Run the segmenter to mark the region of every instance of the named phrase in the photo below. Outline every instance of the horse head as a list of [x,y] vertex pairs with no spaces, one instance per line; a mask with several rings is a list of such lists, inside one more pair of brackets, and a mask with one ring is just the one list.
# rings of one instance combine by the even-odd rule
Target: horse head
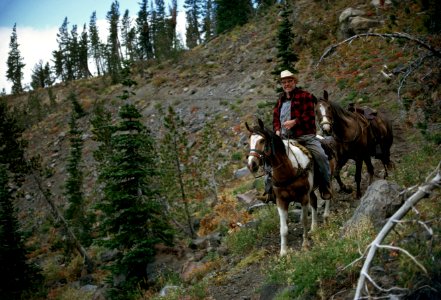
[[323,98],[319,99],[316,105],[315,109],[316,117],[318,121],[320,128],[322,131],[324,135],[330,135],[332,134],[332,130],[333,118],[331,110],[331,105],[328,97],[328,93],[325,89]]
[[250,133],[249,143],[250,147],[249,152],[247,159],[247,167],[252,173],[256,173],[266,157],[270,155],[271,150],[268,146],[268,142],[271,138],[271,134],[264,126],[263,122],[258,118],[258,125],[251,128],[250,127],[247,122],[245,124],[247,129]]

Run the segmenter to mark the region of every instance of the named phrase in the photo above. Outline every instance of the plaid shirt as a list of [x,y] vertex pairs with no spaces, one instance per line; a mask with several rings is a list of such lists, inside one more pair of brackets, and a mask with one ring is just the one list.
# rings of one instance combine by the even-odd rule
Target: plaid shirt
[[314,95],[300,89],[295,88],[290,94],[288,99],[284,91],[280,94],[279,98],[273,111],[273,127],[274,131],[281,131],[280,112],[283,101],[291,100],[291,119],[296,119],[296,123],[294,127],[289,131],[289,137],[294,138],[309,134],[316,134],[315,115],[314,106],[317,101]]

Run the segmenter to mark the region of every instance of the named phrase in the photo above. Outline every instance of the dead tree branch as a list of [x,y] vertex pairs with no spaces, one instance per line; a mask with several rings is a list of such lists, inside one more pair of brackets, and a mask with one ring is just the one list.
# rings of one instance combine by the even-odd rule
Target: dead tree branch
[[316,69],[320,63],[338,47],[346,43],[350,43],[354,40],[360,38],[372,36],[375,37],[387,38],[392,39],[397,38],[406,39],[411,41],[430,51],[434,56],[441,58],[441,50],[437,49],[426,42],[422,40],[408,34],[400,32],[391,33],[390,34],[384,33],[385,34],[377,33],[364,33],[355,35],[344,40],[336,44],[329,46],[322,55],[316,65]]
[[421,67],[424,61],[425,60],[431,57],[433,57],[433,54],[427,54],[425,55],[420,57],[414,61],[410,63],[405,72],[403,76],[400,80],[399,86],[397,92],[399,101],[401,101],[401,90],[403,87],[407,79],[413,72]]
[[[397,223],[400,220],[406,215],[409,210],[422,199],[428,196],[433,190],[441,185],[441,170],[440,172],[441,162],[432,174],[435,174],[431,180],[427,179],[425,184],[419,187],[417,191],[410,197],[404,203],[386,223],[372,243],[368,246],[369,250],[366,257],[364,264],[361,270],[354,298],[356,300],[361,298],[362,290],[366,283],[367,278],[371,283],[372,281],[368,273],[370,266],[378,248],[391,248],[392,246],[380,245]],[[412,260],[421,268],[425,271],[425,268],[408,253],[405,253],[411,256]]]
[[69,226],[67,222],[61,213],[52,199],[50,191],[48,189],[44,188],[43,183],[38,173],[40,172],[34,168],[32,168],[31,176],[36,184],[43,197],[51,208],[52,213],[56,221],[60,223],[64,227],[66,231],[70,241],[74,244],[77,250],[83,258],[88,271],[86,272],[91,273],[93,270],[95,265],[93,261],[87,253],[87,252]]

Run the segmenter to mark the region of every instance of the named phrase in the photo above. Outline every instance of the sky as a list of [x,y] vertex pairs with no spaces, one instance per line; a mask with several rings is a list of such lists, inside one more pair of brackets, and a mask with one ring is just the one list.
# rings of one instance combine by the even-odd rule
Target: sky
[[[84,23],[88,26],[92,13],[96,11],[97,24],[102,41],[106,41],[107,25],[106,15],[110,8],[113,0],[0,0],[0,93],[4,88],[9,95],[12,84],[6,77],[10,37],[15,23],[17,27],[17,39],[21,56],[26,65],[23,70],[24,76],[22,82],[23,86],[30,85],[32,70],[41,59],[45,65],[47,61],[52,65],[52,51],[58,48],[56,36],[66,16],[69,23],[68,27],[70,32],[73,25],[77,25],[79,35],[82,31]],[[138,0],[119,0],[119,9],[121,17],[128,8],[130,17],[136,17],[139,7]],[[184,0],[178,0],[178,32],[182,37],[185,30],[185,15],[182,8]],[[169,1],[165,0],[168,13],[168,5]]]

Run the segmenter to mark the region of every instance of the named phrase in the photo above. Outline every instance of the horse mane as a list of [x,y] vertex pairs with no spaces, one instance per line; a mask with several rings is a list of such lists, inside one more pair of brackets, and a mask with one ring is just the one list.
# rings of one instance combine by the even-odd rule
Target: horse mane
[[270,143],[269,147],[270,146],[279,151],[283,151],[283,153],[287,153],[286,152],[285,146],[281,137],[276,134],[272,131],[266,128],[266,127],[262,128],[257,125],[252,128],[252,132],[259,135],[263,136],[265,139],[266,143]]
[[357,118],[356,114],[352,112],[345,109],[337,103],[332,101],[329,101],[331,112],[334,119],[333,128],[333,129],[337,135],[342,134],[344,134],[345,128],[345,124],[354,124],[354,122],[359,124],[360,126],[359,122],[363,122],[361,118]]
[[334,118],[343,119],[352,119],[355,117],[353,113],[347,110],[342,107],[337,103],[333,101],[329,101],[330,106],[332,111],[332,116],[333,114]]
[[278,135],[273,132],[270,132],[270,135],[274,148],[277,149],[275,152],[278,150],[279,151],[281,151],[286,154],[286,148],[282,138]]

